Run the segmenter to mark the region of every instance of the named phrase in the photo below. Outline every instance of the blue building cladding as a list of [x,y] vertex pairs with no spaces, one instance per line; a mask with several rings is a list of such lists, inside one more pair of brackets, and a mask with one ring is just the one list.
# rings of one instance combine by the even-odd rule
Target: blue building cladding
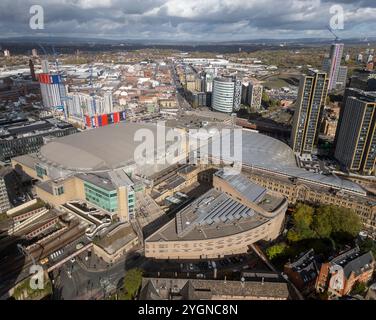
[[59,84],[61,83],[61,79],[60,75],[51,75],[51,84]]

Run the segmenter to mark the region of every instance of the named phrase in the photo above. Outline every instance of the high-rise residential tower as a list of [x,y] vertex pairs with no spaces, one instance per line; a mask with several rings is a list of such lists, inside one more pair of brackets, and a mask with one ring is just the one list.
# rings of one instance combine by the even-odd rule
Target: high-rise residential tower
[[328,90],[328,83],[329,81],[325,72],[321,72],[317,70],[310,70],[308,74],[301,77],[296,105],[296,109],[294,114],[293,125],[290,142],[292,148],[295,153],[304,154],[311,154],[315,145],[317,144],[319,129],[322,113],[326,99]]
[[64,111],[63,102],[66,96],[66,89],[62,80],[60,74],[52,73],[49,72],[48,62],[46,59],[41,61],[43,73],[38,74],[38,79],[40,84],[43,103],[44,107],[51,110],[55,110]]
[[250,82],[249,81],[247,96],[247,101],[250,106],[256,109],[260,109],[261,107],[262,98],[263,90],[263,86],[261,85]]
[[242,85],[240,80],[239,80],[234,77],[216,77],[213,82],[212,107],[214,110],[222,112],[231,113],[240,109],[241,99],[241,89]]
[[343,66],[340,66],[344,48],[344,43],[335,43],[331,45],[330,56],[324,60],[323,66],[323,70],[328,74],[329,82],[329,90],[340,89],[344,88],[346,84],[347,71],[347,67]]
[[344,102],[343,109],[339,123],[338,134],[335,151],[335,157],[344,167],[350,171],[370,175],[375,175],[376,144],[376,135],[375,131],[376,123],[376,92],[367,92],[354,89],[348,92],[348,96]]

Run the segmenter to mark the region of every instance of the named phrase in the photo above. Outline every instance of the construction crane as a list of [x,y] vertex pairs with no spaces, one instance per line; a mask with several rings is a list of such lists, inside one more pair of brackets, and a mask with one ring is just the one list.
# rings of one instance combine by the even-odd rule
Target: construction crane
[[55,63],[58,75],[59,73],[60,75],[59,68],[59,62],[56,51],[55,50],[54,45],[52,45],[53,54],[55,59]]
[[90,95],[92,98],[92,104],[94,112],[95,115],[96,113],[96,107],[95,96],[95,92],[93,82],[93,66],[91,63],[90,68],[90,80],[89,84],[91,89]]
[[38,45],[42,50],[44,54],[46,57],[47,59],[47,53],[44,47],[39,43],[38,44]]
[[337,42],[341,40],[329,25],[327,28],[332,35],[334,35],[335,39],[334,41]]

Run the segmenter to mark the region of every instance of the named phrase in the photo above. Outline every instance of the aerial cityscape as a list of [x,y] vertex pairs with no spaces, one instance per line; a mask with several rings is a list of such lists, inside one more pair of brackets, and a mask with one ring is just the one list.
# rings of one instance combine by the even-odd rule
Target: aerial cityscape
[[[287,1],[277,14],[273,11],[280,1],[184,1],[176,0],[108,1],[82,0],[40,1],[37,5],[28,0],[12,1],[4,0],[0,5],[0,300],[227,300],[218,314],[236,313],[237,300],[376,300],[376,8],[374,1],[299,0]],[[190,314],[199,314],[199,309],[192,308]],[[173,311],[166,309],[166,318]]]

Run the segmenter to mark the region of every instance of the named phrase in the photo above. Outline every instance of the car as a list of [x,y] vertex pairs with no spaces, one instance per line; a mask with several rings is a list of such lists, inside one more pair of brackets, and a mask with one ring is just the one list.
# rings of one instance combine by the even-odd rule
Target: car
[[200,273],[201,274],[197,274],[196,277],[197,278],[204,278],[205,277],[204,274]]

